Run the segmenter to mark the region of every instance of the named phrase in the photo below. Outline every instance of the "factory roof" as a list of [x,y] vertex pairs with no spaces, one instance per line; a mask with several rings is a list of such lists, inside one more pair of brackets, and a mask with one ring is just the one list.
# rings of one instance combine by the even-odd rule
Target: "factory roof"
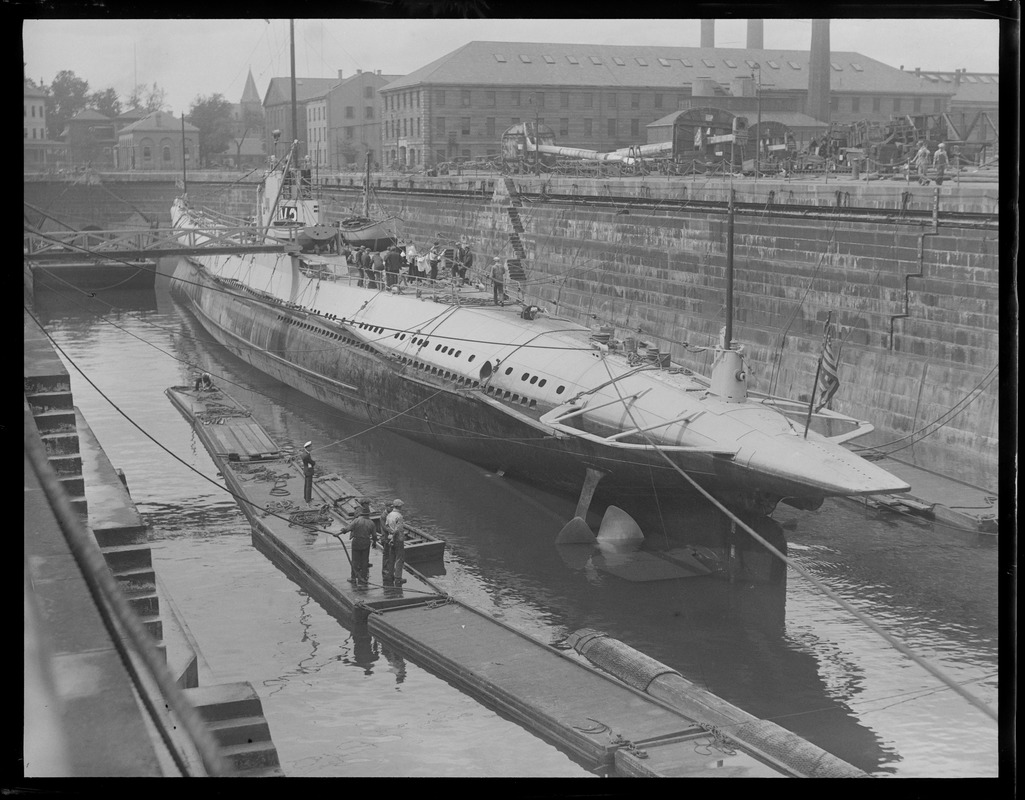
[[[679,88],[690,84],[695,78],[708,77],[728,86],[734,77],[749,76],[759,68],[763,88],[772,92],[807,90],[810,53],[805,50],[746,49],[551,43],[473,41],[381,88],[382,93],[424,84],[435,86],[553,86]],[[830,87],[834,92],[953,95],[954,85],[928,80],[854,52],[831,52]]]

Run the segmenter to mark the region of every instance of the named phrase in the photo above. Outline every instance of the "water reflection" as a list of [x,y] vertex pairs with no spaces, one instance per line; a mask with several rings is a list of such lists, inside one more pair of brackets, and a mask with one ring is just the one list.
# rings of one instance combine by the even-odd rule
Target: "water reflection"
[[[820,593],[727,526],[720,514],[698,498],[664,492],[648,503],[597,495],[588,523],[597,531],[606,504],[614,502],[633,516],[646,537],[639,553],[667,564],[703,558],[710,574],[653,576],[654,561],[609,563],[609,555],[592,546],[566,559],[554,539],[574,511],[575,499],[547,493],[352,420],[266,377],[213,343],[158,287],[155,314],[146,293],[123,293],[121,323],[132,336],[93,316],[116,317],[101,301],[40,299],[41,312],[69,352],[130,416],[198,472],[216,479],[209,457],[163,394],[165,387],[185,382],[192,367],[209,371],[281,443],[318,442],[317,463],[348,478],[361,492],[380,501],[402,496],[411,522],[447,540],[445,563],[415,565],[448,592],[551,644],[583,626],[603,630],[750,713],[772,720],[874,775],[995,775],[995,734],[978,713],[934,682]],[[813,514],[782,506],[769,518],[748,522],[838,593],[879,619],[918,651],[936,658],[961,682],[976,682],[988,703],[996,701],[997,612],[995,550],[950,529],[841,502],[829,502]],[[75,398],[119,468],[124,468],[139,509],[162,537],[209,538],[247,531],[236,502],[208,480],[169,460],[72,372]],[[409,690],[405,660],[363,631],[331,647],[328,661],[358,668],[359,680],[374,673]],[[316,638],[304,639],[310,598],[303,597],[293,622],[306,651],[272,682],[317,672]]]

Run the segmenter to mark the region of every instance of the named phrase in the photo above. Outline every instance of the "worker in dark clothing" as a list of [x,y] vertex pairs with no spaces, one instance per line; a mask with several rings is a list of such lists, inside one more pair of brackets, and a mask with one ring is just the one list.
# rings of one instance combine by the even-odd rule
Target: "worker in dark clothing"
[[370,550],[377,542],[377,529],[375,524],[370,518],[370,504],[368,500],[362,500],[359,516],[343,528],[341,534],[349,533],[352,544],[351,563],[351,576],[348,581],[359,586],[367,586],[369,574],[369,558]]
[[299,455],[302,461],[304,480],[304,499],[308,506],[312,499],[312,489],[315,461],[312,459],[311,452],[312,441],[307,441]]
[[210,374],[205,372],[195,380],[195,391],[208,391],[213,389],[212,380]]
[[387,273],[387,284],[388,288],[399,285],[399,277],[403,264],[403,257],[399,254],[397,246],[392,245],[388,249],[385,260]]

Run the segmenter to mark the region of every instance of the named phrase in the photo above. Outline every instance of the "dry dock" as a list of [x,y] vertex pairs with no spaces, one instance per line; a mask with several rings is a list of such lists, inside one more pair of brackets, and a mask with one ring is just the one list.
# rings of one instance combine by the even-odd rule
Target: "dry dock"
[[[750,748],[726,738],[721,731],[693,719],[570,654],[532,638],[446,594],[407,563],[403,587],[383,587],[373,582],[380,573],[380,549],[371,550],[370,587],[358,587],[350,583],[349,550],[342,540],[330,534],[340,532],[348,513],[344,506],[348,498],[334,504],[327,486],[347,485],[338,475],[322,476],[315,486],[318,496],[310,509],[302,501],[302,474],[235,400],[217,389],[199,392],[188,387],[173,387],[166,392],[176,407],[189,419],[252,524],[253,544],[331,613],[350,624],[364,624],[378,639],[403,651],[412,660],[559,747],[592,768],[622,775],[698,777],[802,777],[809,774],[783,758],[755,757]],[[864,775],[808,743],[804,756],[813,751],[820,761],[840,765],[845,775]]]

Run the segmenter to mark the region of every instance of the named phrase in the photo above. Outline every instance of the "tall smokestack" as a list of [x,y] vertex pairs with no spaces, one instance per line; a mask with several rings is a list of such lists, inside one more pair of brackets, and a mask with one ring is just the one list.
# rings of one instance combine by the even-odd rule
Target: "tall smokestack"
[[714,48],[714,19],[701,19],[701,31],[700,46],[703,48]]
[[747,49],[764,49],[763,38],[763,19],[749,19],[747,22]]
[[829,19],[812,19],[811,44],[809,64],[809,77],[806,113],[817,120],[828,122],[830,110],[830,62]]

